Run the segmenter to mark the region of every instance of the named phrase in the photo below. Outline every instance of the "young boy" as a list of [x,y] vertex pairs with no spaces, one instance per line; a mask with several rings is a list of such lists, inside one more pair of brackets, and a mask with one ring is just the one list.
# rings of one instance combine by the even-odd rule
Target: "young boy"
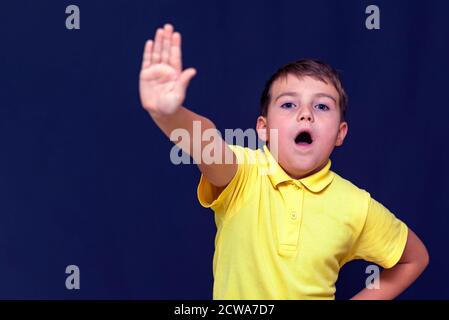
[[[190,142],[179,146],[196,161],[202,174],[198,189],[198,195],[201,205],[214,209],[217,231],[213,263],[214,279],[213,299],[334,299],[335,286],[340,268],[347,262],[356,259],[364,259],[378,264],[386,269],[380,275],[379,289],[363,289],[353,299],[393,299],[409,286],[424,270],[429,260],[426,248],[413,231],[364,191],[330,170],[331,164],[329,157],[335,147],[343,144],[348,128],[344,118],[347,104],[347,98],[337,73],[329,66],[316,60],[302,60],[289,64],[278,70],[267,83],[261,98],[261,114],[257,120],[257,132],[260,139],[267,143],[263,150],[255,150],[226,144],[217,132],[214,139],[221,142],[214,151],[221,161],[201,161],[201,151],[209,141],[193,141],[194,120],[200,123],[202,132],[216,128],[211,121],[182,107],[188,83],[197,72],[192,68],[184,70],[181,63],[181,37],[169,23],[157,30],[154,41],[149,40],[146,45],[140,77],[140,93],[143,106],[163,132],[170,137],[173,130],[181,128],[190,132]],[[232,161],[226,161],[226,155],[231,155]],[[276,149],[277,157],[270,151]]]

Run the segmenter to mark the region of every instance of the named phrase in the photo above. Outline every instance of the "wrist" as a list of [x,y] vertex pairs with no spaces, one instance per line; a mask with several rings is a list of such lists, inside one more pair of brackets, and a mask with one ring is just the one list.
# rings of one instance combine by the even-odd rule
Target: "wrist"
[[152,108],[148,110],[148,112],[152,118],[156,121],[162,121],[170,119],[177,116],[179,113],[181,109],[181,106],[177,106],[179,107],[173,108],[171,112],[160,112],[162,111],[158,108]]

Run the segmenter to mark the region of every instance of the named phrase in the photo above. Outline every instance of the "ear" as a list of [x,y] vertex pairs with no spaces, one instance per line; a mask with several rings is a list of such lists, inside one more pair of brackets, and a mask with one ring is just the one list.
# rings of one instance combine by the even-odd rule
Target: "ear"
[[348,131],[348,126],[347,122],[341,122],[339,126],[339,129],[336,141],[335,146],[341,146],[343,143]]
[[260,115],[257,119],[256,128],[258,135],[259,139],[265,142],[268,142],[267,127],[267,121],[265,117],[261,116]]

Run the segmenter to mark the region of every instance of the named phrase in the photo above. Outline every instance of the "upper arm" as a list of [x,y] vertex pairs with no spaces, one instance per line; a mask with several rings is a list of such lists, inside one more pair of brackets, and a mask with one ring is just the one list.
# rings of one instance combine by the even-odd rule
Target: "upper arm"
[[212,151],[210,155],[212,163],[206,163],[207,159],[203,157],[202,161],[198,164],[198,168],[207,180],[217,188],[223,188],[232,180],[236,173],[238,168],[237,160],[235,155],[230,148],[227,143],[221,139],[221,146],[217,147],[221,150],[221,154],[216,156],[215,153],[216,149]]
[[401,257],[398,263],[415,263],[422,264],[425,268],[429,261],[429,255],[427,250],[424,244],[414,232],[410,228],[408,232],[407,242],[405,248]]
[[362,229],[356,240],[350,253],[348,261],[354,259],[363,259],[367,261],[373,262],[387,269],[392,267],[397,264],[403,254],[407,242],[408,232],[408,227],[384,206],[372,198],[370,198],[365,221]]
[[[235,172],[228,177],[229,181],[224,181],[222,186],[218,186],[213,182],[203,173],[201,176],[197,191],[198,198],[202,206],[213,209],[216,212],[228,212],[228,208],[238,208],[245,200],[251,192],[252,188],[256,185],[258,174],[255,155],[256,151],[236,145],[228,146],[234,157],[230,157],[235,165]],[[228,168],[233,168],[228,164]]]

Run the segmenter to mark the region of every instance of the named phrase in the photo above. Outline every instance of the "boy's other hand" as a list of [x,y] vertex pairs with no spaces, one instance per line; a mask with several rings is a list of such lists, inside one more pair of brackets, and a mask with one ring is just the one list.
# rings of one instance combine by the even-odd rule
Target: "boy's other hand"
[[190,81],[196,75],[196,71],[193,67],[182,71],[181,40],[181,35],[177,32],[173,32],[173,26],[169,24],[165,24],[164,28],[158,28],[156,32],[154,41],[150,39],[146,42],[143,59],[139,85],[141,102],[144,108],[152,115],[168,115],[172,114],[178,110],[184,101],[187,87]]

